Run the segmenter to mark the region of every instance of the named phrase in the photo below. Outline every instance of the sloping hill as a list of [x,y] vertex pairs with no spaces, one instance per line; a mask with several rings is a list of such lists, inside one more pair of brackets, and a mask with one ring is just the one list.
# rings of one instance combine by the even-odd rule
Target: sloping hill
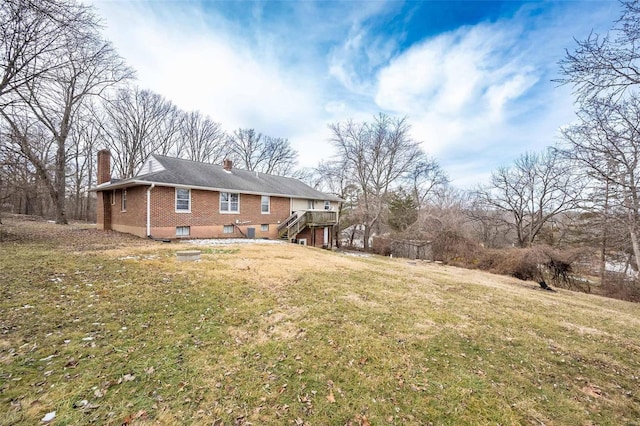
[[56,422],[67,424],[323,424],[638,424],[640,413],[640,312],[639,305],[560,290],[556,293],[542,292],[536,284],[470,270],[377,257],[358,257],[292,245],[251,245],[205,248],[200,262],[177,262],[174,253],[185,245],[160,243],[74,226],[65,228],[53,224],[3,219],[0,259],[0,413],[0,424],[37,424],[46,413],[56,411]]

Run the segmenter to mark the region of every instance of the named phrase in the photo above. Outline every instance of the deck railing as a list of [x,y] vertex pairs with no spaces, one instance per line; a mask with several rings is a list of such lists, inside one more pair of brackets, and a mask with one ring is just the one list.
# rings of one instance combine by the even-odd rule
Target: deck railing
[[331,226],[336,224],[338,220],[338,212],[333,210],[302,210],[300,211],[296,211],[278,226],[278,234],[280,238],[292,239],[306,227],[309,226]]

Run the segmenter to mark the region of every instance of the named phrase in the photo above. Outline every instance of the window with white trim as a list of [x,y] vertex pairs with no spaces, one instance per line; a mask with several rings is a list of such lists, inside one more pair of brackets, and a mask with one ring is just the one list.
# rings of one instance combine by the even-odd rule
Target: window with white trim
[[268,232],[269,230],[269,224],[261,224],[261,231],[264,232]]
[[179,226],[177,227],[176,228],[176,236],[189,236],[190,234],[190,227],[188,226]]
[[307,200],[308,208],[310,210],[316,209],[315,208],[315,201],[313,200]]
[[261,212],[262,214],[266,214],[270,213],[270,197],[268,196],[261,196]]
[[126,189],[122,189],[121,191],[122,195],[121,200],[121,211],[125,212],[127,207],[126,204],[127,200],[126,199],[127,193]]
[[175,188],[175,208],[176,212],[191,212],[191,190],[183,188]]
[[223,228],[223,233],[226,234],[232,234],[234,231],[234,226],[232,225],[224,225]]
[[330,201],[326,200],[324,202],[324,210],[331,210],[331,205]]
[[235,193],[221,192],[220,195],[220,213],[239,213],[239,194]]

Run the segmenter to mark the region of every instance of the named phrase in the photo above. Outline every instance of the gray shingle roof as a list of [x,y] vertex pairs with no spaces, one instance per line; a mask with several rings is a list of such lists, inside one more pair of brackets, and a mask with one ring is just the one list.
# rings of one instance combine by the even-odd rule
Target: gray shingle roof
[[[340,197],[315,190],[298,179],[255,172],[234,168],[229,172],[224,170],[223,166],[157,155],[152,155],[165,170],[144,174],[140,174],[132,178],[121,181],[114,185],[120,187],[135,184],[153,183],[161,185],[194,187],[203,189],[220,190],[243,193],[251,193],[267,195],[279,195],[288,197],[321,200],[341,201]],[[98,188],[99,190],[108,189],[113,185],[105,185]]]

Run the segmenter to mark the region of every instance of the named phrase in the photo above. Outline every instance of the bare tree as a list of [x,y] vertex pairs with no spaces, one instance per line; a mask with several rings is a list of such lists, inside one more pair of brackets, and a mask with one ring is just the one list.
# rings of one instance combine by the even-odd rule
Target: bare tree
[[491,248],[499,248],[508,245],[512,245],[509,241],[509,235],[513,227],[510,217],[510,213],[503,210],[498,210],[485,203],[483,198],[477,198],[482,191],[474,193],[470,193],[471,198],[469,206],[466,208],[465,213],[468,219],[471,234],[474,239],[482,243],[484,247]]
[[188,159],[193,161],[213,163],[220,163],[224,158],[226,154],[226,134],[222,129],[221,124],[213,121],[207,116],[203,116],[198,110],[193,112],[183,113],[180,124],[176,150],[179,157]]
[[372,122],[354,122],[336,123],[329,125],[333,135],[331,141],[337,150],[336,163],[350,174],[350,178],[360,192],[359,210],[361,214],[361,224],[364,228],[364,248],[369,249],[369,241],[373,228],[378,225],[386,206],[386,198],[392,185],[396,183],[409,171],[412,166],[423,154],[419,147],[419,143],[413,140],[409,134],[410,127],[405,118],[393,118],[380,113]]
[[293,171],[297,162],[297,153],[291,146],[288,139],[269,137],[257,132],[253,129],[238,129],[231,134],[228,139],[230,154],[233,160],[246,170],[257,171],[265,173],[285,176],[290,175]]
[[98,149],[98,145],[103,139],[102,129],[97,121],[93,119],[91,108],[85,108],[78,117],[69,137],[67,170],[69,178],[68,190],[73,209],[73,214],[76,219],[89,220],[93,219],[91,201],[92,197],[88,190],[93,184],[96,164],[95,153]]
[[592,32],[586,40],[577,40],[577,46],[573,52],[567,50],[565,58],[560,61],[560,71],[565,76],[557,81],[563,84],[571,84],[574,88],[578,101],[584,101],[596,97],[602,97],[612,99],[619,97],[640,82],[640,53],[638,41],[640,41],[640,4],[636,1],[620,1],[623,9],[622,15],[609,33],[602,35]]
[[583,168],[590,178],[595,180],[606,188],[604,211],[608,224],[619,224],[626,229],[636,261],[636,266],[640,271],[640,98],[635,95],[624,101],[614,104],[601,100],[593,100],[584,104],[580,112],[581,122],[562,131],[568,146],[563,152],[567,156],[577,161]]
[[[40,177],[47,188],[56,210],[56,222],[62,224],[68,223],[65,206],[66,200],[66,176],[67,154],[66,142],[79,110],[91,97],[100,95],[107,88],[131,76],[131,72],[124,64],[111,45],[99,36],[96,21],[80,21],[85,27],[64,26],[60,28],[63,47],[55,52],[54,57],[42,59],[50,61],[53,65],[33,78],[26,78],[23,84],[12,93],[17,96],[16,101],[2,109],[0,113],[9,124],[18,141],[23,154],[37,169]],[[49,131],[55,146],[55,154],[53,158],[53,172],[49,167],[49,163],[41,163],[30,139],[28,129],[32,122],[37,122]],[[86,6],[64,3],[67,7],[92,15]],[[52,20],[51,25],[55,27],[58,22]]]
[[424,206],[428,199],[439,188],[445,187],[449,182],[447,175],[436,160],[424,154],[409,170],[406,177],[410,184],[413,197],[419,206]]
[[113,161],[112,166],[115,174],[120,178],[132,177],[151,153],[166,155],[175,149],[181,126],[181,116],[176,106],[161,95],[147,90],[142,90],[137,87],[126,87],[120,89],[111,97],[103,102],[102,109],[94,110],[94,116],[101,124],[106,144],[112,153]]
[[58,55],[64,55],[68,50],[69,35],[80,36],[82,32],[93,31],[96,27],[96,21],[90,8],[80,6],[73,1],[61,0],[4,0],[0,4],[0,109],[16,98],[16,93],[35,80],[65,64],[59,60]]
[[580,207],[580,195],[583,186],[575,174],[571,173],[571,169],[554,150],[547,150],[541,154],[527,153],[518,158],[511,167],[502,167],[491,174],[491,186],[479,189],[476,193],[477,199],[486,207],[507,213],[511,216],[510,225],[516,234],[517,243],[519,247],[530,247],[533,243],[545,224],[558,214],[576,208]]

